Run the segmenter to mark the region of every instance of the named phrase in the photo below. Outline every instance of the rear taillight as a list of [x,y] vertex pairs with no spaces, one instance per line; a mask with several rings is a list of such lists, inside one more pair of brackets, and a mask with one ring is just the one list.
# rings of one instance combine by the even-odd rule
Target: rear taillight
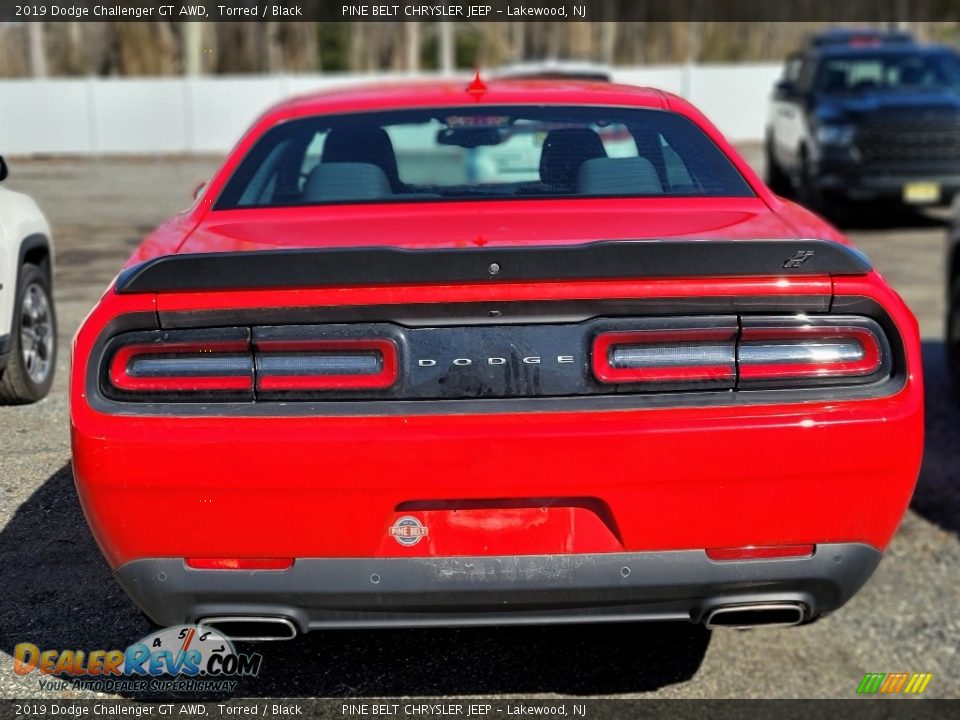
[[631,331],[601,332],[593,338],[592,365],[594,377],[603,384],[629,384],[639,389],[683,389],[691,387],[768,388],[828,384],[864,384],[881,379],[889,373],[890,358],[881,329],[874,321],[860,317],[742,317],[739,329],[706,325],[702,327],[675,326]]
[[109,368],[109,383],[119,391],[131,393],[229,393],[253,391],[253,362],[248,341],[244,339],[201,339],[182,341],[157,338],[149,342],[136,342],[121,346],[112,357]]
[[339,328],[320,330],[291,327],[259,327],[252,331],[248,328],[139,332],[121,336],[109,356],[104,385],[107,393],[120,399],[183,400],[254,400],[259,396],[277,399],[321,396],[336,399],[350,396],[350,392],[386,390],[397,382],[399,374],[399,354],[397,342],[391,338],[350,336],[351,330]]
[[765,387],[827,383],[867,383],[884,374],[886,354],[883,348],[880,331],[876,324],[861,318],[832,318],[828,320],[744,318],[738,349],[739,383],[741,387]]
[[255,340],[257,391],[269,392],[291,390],[342,390],[385,389],[395,384],[398,377],[398,353],[396,344],[391,340],[377,339],[306,340]]
[[[179,329],[127,332],[109,339],[91,377],[105,399],[132,402],[247,402],[399,400],[449,400],[632,394],[637,395],[689,391],[727,393],[774,390],[816,390],[835,398],[835,386],[849,387],[853,395],[886,391],[878,386],[901,373],[890,342],[878,322],[865,317],[830,315],[762,316],[706,315],[679,317],[614,318],[602,317],[576,323],[559,323],[408,327],[393,322]],[[750,393],[758,401],[771,400],[770,394]],[[691,393],[683,402],[698,403],[703,399]],[[790,393],[800,399],[815,396]]]
[[737,327],[735,323],[724,326],[678,327],[655,328],[631,331],[602,332],[595,336],[592,355],[592,367],[596,379],[603,383],[634,383],[657,387],[667,384],[681,386],[690,385],[733,388],[736,377],[736,365],[735,360]]

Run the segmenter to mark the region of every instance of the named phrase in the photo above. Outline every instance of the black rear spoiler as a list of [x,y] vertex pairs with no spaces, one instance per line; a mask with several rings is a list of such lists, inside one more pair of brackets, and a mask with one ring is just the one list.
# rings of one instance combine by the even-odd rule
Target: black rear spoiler
[[830,275],[865,274],[872,266],[863,254],[847,246],[825,240],[711,240],[645,241],[609,241],[563,246],[469,248],[416,250],[382,247],[313,249],[167,255],[124,270],[115,283],[117,293],[349,286],[391,284],[436,284],[611,279],[646,279],[684,277]]

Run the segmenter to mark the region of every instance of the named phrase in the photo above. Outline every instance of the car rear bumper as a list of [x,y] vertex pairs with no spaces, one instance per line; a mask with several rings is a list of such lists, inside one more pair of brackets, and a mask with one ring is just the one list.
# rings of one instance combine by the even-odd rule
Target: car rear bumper
[[[833,278],[831,304],[838,313],[862,313],[879,318],[894,349],[893,374],[877,386],[812,395],[790,390],[755,401],[748,391],[696,392],[589,397],[414,401],[347,414],[309,403],[250,404],[230,414],[198,402],[192,414],[159,408],[152,414],[93,406],[88,364],[97,337],[116,331],[88,324],[78,335],[71,408],[74,477],[87,521],[108,562],[137,601],[161,623],[231,612],[287,612],[304,628],[339,622],[386,624],[505,622],[504,599],[519,621],[599,618],[700,618],[712,602],[801,602],[812,616],[839,606],[868,576],[876,561],[826,562],[834,545],[875,548],[874,557],[887,546],[909,503],[920,464],[923,442],[923,391],[917,325],[900,299],[874,277]],[[819,551],[810,559],[712,563],[705,551],[816,545]],[[265,572],[186,569],[258,559],[294,569]],[[403,520],[420,522],[424,532],[417,543],[403,543]],[[151,309],[150,299],[131,294],[116,301]],[[394,580],[393,572],[425,581],[406,590]]]
[[825,160],[819,166],[818,182],[822,190],[837,193],[853,199],[902,198],[905,186],[915,183],[933,183],[939,187],[939,198],[932,203],[947,203],[960,189],[960,175],[951,163],[906,162],[878,164],[847,161]]
[[[752,405],[611,411],[362,417],[202,418],[114,417],[108,428],[73,429],[74,471],[80,498],[95,536],[113,568],[141,558],[310,558],[528,555],[653,551],[853,542],[884,548],[897,527],[913,491],[922,450],[922,395],[913,380],[889,397],[775,406]],[[410,514],[430,529],[421,543],[403,547],[390,532],[399,519]]]
[[299,559],[286,571],[193,570],[178,558],[141,559],[125,564],[115,572],[120,583],[152,620],[167,625],[228,616],[279,617],[290,619],[301,632],[324,628],[447,626],[653,620],[685,620],[700,623],[713,608],[742,604],[787,603],[802,605],[807,620],[839,608],[865,583],[881,559],[880,551],[859,543],[820,544],[812,557],[715,563],[701,550],[525,556]]

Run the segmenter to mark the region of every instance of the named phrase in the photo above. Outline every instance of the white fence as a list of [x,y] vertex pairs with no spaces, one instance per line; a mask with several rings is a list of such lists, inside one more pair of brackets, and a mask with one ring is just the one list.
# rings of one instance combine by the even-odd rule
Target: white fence
[[[91,79],[0,80],[0,153],[10,155],[220,153],[230,148],[254,118],[270,105],[292,95],[381,79],[370,75],[285,75],[142,79]],[[615,81],[659,88],[688,98],[733,141],[759,140],[763,135],[768,95],[781,69],[777,64],[741,64],[733,65],[655,66],[615,69]]]

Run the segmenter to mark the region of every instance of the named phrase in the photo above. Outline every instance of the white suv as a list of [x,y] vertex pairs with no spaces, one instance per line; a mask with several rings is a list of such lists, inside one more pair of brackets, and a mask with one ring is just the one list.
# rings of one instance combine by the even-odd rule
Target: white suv
[[[46,396],[52,383],[57,349],[56,319],[52,296],[53,247],[48,223],[34,201],[26,195],[8,190],[0,186],[0,404],[22,404],[34,402]],[[9,174],[5,161],[0,157],[0,182]]]

